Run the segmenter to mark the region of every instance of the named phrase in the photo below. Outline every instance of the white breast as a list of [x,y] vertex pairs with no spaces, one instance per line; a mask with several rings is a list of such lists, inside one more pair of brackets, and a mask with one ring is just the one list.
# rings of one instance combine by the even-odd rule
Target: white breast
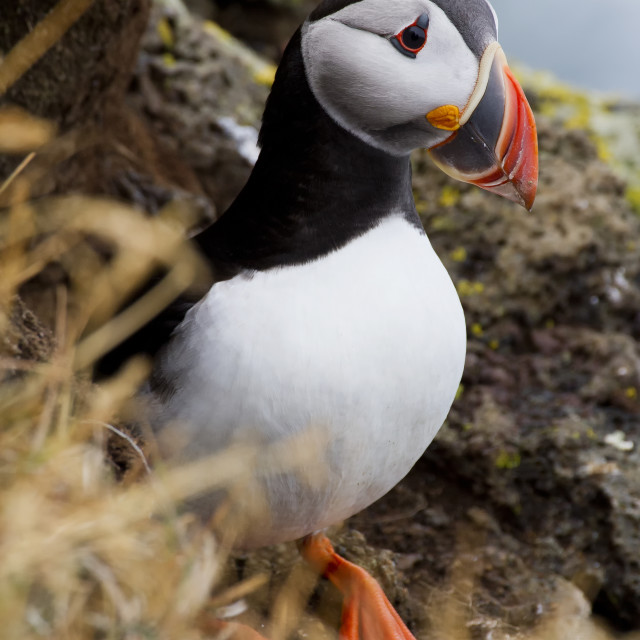
[[254,434],[267,445],[312,427],[326,431],[331,445],[317,452],[318,459],[324,461],[330,471],[311,485],[294,474],[277,471],[259,480],[270,504],[270,515],[255,527],[260,539],[244,541],[248,544],[263,544],[296,538],[352,515],[383,495],[406,474],[432,440],[447,415],[462,374],[466,344],[463,313],[454,286],[424,234],[399,216],[390,218],[340,250],[308,264],[242,275],[216,285],[187,316],[159,361],[160,371],[175,384],[175,392],[162,404],[157,424],[179,421],[185,443],[179,458],[193,458],[219,450],[236,438]]

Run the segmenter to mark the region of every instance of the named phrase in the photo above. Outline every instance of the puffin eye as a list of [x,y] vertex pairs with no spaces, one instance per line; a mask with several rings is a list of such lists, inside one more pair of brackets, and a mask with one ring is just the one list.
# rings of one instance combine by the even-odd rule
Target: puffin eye
[[415,58],[425,45],[427,41],[427,32],[429,24],[429,16],[425,13],[420,16],[415,22],[404,29],[399,33],[391,38],[391,43],[402,53],[408,57]]

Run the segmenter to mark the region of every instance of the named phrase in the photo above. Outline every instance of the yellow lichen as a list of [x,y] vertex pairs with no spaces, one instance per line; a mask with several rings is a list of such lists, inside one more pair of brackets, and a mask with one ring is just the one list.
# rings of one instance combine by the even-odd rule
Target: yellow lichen
[[169,22],[167,18],[163,18],[158,21],[156,28],[159,36],[164,46],[169,49],[173,48],[175,44],[175,40],[173,31]]
[[436,216],[431,220],[430,224],[430,228],[436,231],[451,231],[455,230],[456,226],[454,222],[450,217],[446,216]]
[[228,42],[233,41],[233,36],[227,31],[221,27],[216,23],[209,20],[204,22],[204,29],[208,32],[216,37],[222,41]]
[[599,159],[605,162],[610,162],[614,158],[614,154],[610,150],[609,146],[605,140],[599,136],[594,135],[590,137],[595,143]]
[[461,279],[457,284],[457,290],[460,297],[466,297],[468,296],[482,294],[485,289],[483,283],[479,282],[473,282],[465,279]]
[[635,212],[640,215],[640,186],[631,186],[627,188],[626,195],[627,200]]
[[458,262],[463,262],[467,259],[468,255],[466,249],[460,246],[453,250],[450,255],[453,261]]
[[575,110],[572,116],[565,121],[565,126],[570,129],[587,129],[589,126],[591,118],[591,113],[588,102],[584,99],[574,101],[574,105]]
[[542,115],[549,118],[553,118],[557,113],[557,105],[549,102],[542,102],[538,110]]
[[638,398],[638,391],[636,387],[629,387],[625,389],[625,395],[628,399],[635,400]]
[[268,87],[272,86],[274,81],[277,68],[275,65],[265,65],[261,68],[256,70],[253,75],[253,80],[258,84],[263,85]]
[[176,60],[173,54],[167,52],[162,55],[163,62],[166,67],[172,67],[176,64]]
[[439,198],[439,202],[440,206],[446,207],[450,207],[454,206],[459,202],[460,198],[460,193],[458,189],[450,185],[448,185],[443,188]]
[[521,464],[521,455],[517,452],[501,451],[496,458],[495,463],[496,467],[500,469],[510,470],[515,469]]
[[484,335],[484,331],[482,327],[479,323],[474,323],[471,327],[471,333],[476,337],[481,337]]

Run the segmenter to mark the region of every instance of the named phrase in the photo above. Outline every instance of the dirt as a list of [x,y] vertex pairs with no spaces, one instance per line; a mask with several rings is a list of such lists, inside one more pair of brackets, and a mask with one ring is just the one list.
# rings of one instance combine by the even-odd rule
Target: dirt
[[[452,182],[429,163],[426,153],[416,153],[414,183],[417,205],[430,238],[458,288],[466,312],[469,342],[463,385],[444,429],[406,479],[384,498],[350,520],[336,540],[345,557],[364,562],[382,580],[403,615],[425,638],[437,623],[438,594],[449,594],[459,605],[456,615],[473,638],[490,638],[497,626],[510,630],[531,628],[559,606],[558,594],[569,583],[582,593],[593,612],[621,630],[640,629],[640,270],[640,222],[622,175],[602,160],[601,142],[593,131],[572,127],[549,110],[548,96],[533,84],[526,85],[539,125],[541,173],[539,195],[531,214],[476,189]],[[269,68],[218,31],[187,15],[177,2],[154,10],[127,99],[152,141],[181,161],[190,180],[167,180],[163,173],[145,168],[130,191],[119,190],[119,197],[157,209],[157,188],[208,196],[217,210],[223,210],[247,177],[251,166],[219,121],[232,115],[239,124],[257,126],[267,88],[259,73]],[[230,570],[234,578],[266,572],[270,582],[252,598],[254,616],[267,611],[296,561],[295,547],[288,545],[233,559]],[[310,599],[310,609],[321,613],[329,629],[338,609],[334,593],[323,583]],[[242,24],[240,8],[235,8],[234,20]]]
[[2,380],[6,381],[13,378],[21,373],[20,362],[28,364],[39,362],[46,362],[53,354],[55,347],[55,338],[47,327],[43,325],[35,314],[20,299],[16,299],[11,306],[8,316],[0,318],[2,329],[0,340],[0,357],[11,359],[2,370]]

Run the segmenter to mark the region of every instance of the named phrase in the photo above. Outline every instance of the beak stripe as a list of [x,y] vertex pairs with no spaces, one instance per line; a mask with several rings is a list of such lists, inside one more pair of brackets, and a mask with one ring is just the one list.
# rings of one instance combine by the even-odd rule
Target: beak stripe
[[466,105],[463,110],[460,120],[460,126],[463,126],[470,118],[484,96],[488,85],[494,59],[498,51],[502,51],[500,44],[497,42],[492,42],[485,50],[480,61],[478,76],[475,87]]

